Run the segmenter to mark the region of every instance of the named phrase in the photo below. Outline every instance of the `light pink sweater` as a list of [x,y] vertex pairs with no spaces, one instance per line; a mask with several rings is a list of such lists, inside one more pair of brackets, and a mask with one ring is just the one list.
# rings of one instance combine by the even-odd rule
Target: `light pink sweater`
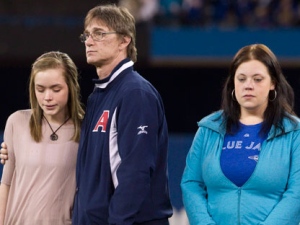
[[[31,138],[29,127],[30,110],[21,110],[14,113],[8,118],[4,134],[4,140],[7,144],[9,153],[9,159],[4,166],[2,178],[2,183],[10,186],[5,219],[5,225],[62,225],[71,224],[71,214],[76,185],[75,178],[75,169],[78,147],[78,143],[70,140],[74,132],[74,128],[73,124],[70,120],[57,131],[58,141],[50,141],[51,130],[45,120],[42,127],[43,137],[41,142],[37,143]],[[53,130],[57,130],[58,126],[52,125]]]

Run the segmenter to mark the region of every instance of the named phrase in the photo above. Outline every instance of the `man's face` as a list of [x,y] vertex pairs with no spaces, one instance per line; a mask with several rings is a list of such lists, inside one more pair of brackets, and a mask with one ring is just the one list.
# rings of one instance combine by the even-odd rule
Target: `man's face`
[[109,64],[119,57],[120,51],[119,46],[120,48],[121,40],[116,32],[108,27],[101,21],[97,20],[93,20],[85,29],[84,34],[86,34],[87,38],[85,42],[87,62],[88,63],[98,67],[100,67],[104,65]]

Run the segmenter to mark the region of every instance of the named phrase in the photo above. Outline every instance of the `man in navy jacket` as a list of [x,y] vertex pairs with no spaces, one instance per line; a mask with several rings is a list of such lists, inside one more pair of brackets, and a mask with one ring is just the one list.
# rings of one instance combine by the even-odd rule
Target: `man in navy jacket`
[[88,99],[85,118],[83,122],[79,147],[76,172],[77,188],[74,205],[73,220],[73,225],[168,225],[168,219],[172,214],[172,208],[170,203],[167,172],[167,162],[168,132],[163,103],[159,94],[153,86],[133,69],[133,65],[136,60],[137,51],[135,45],[135,20],[127,9],[113,5],[102,5],[91,9],[85,18],[84,31],[80,38],[85,44],[87,63],[95,66],[99,78],[94,80],[95,86],[94,90]]

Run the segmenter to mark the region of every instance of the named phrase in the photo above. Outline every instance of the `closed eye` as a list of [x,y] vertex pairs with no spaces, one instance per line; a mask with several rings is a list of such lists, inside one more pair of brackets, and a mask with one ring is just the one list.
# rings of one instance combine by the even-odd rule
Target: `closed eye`
[[254,81],[257,82],[261,82],[263,80],[260,78],[255,78]]

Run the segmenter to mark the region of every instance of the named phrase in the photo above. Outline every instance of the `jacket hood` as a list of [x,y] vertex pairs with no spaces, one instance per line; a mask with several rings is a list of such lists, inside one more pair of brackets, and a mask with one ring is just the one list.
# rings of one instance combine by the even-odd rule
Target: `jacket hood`
[[199,127],[205,127],[212,130],[222,134],[225,135],[226,131],[225,123],[223,123],[224,119],[223,115],[223,111],[221,110],[214,112],[211,114],[207,116],[202,119],[197,123]]
[[[226,122],[224,122],[223,111],[224,110],[219,110],[207,116],[202,119],[197,123],[199,127],[205,127],[219,133],[223,135],[225,135],[226,131]],[[269,139],[288,133],[292,131],[299,130],[300,128],[300,120],[297,116],[289,115],[295,120],[293,121],[286,117],[283,118],[282,124],[284,128],[284,132],[282,134],[282,131],[278,128],[276,128],[273,124],[268,134],[267,140],[268,139]]]
[[278,128],[277,128],[273,125],[271,128],[267,139],[268,139],[282,135],[283,135],[290,132],[295,131],[300,129],[300,121],[298,117],[292,115],[288,115],[290,116],[295,120],[293,121],[285,116],[282,122],[282,126],[284,127],[284,131],[282,134],[282,131]]

